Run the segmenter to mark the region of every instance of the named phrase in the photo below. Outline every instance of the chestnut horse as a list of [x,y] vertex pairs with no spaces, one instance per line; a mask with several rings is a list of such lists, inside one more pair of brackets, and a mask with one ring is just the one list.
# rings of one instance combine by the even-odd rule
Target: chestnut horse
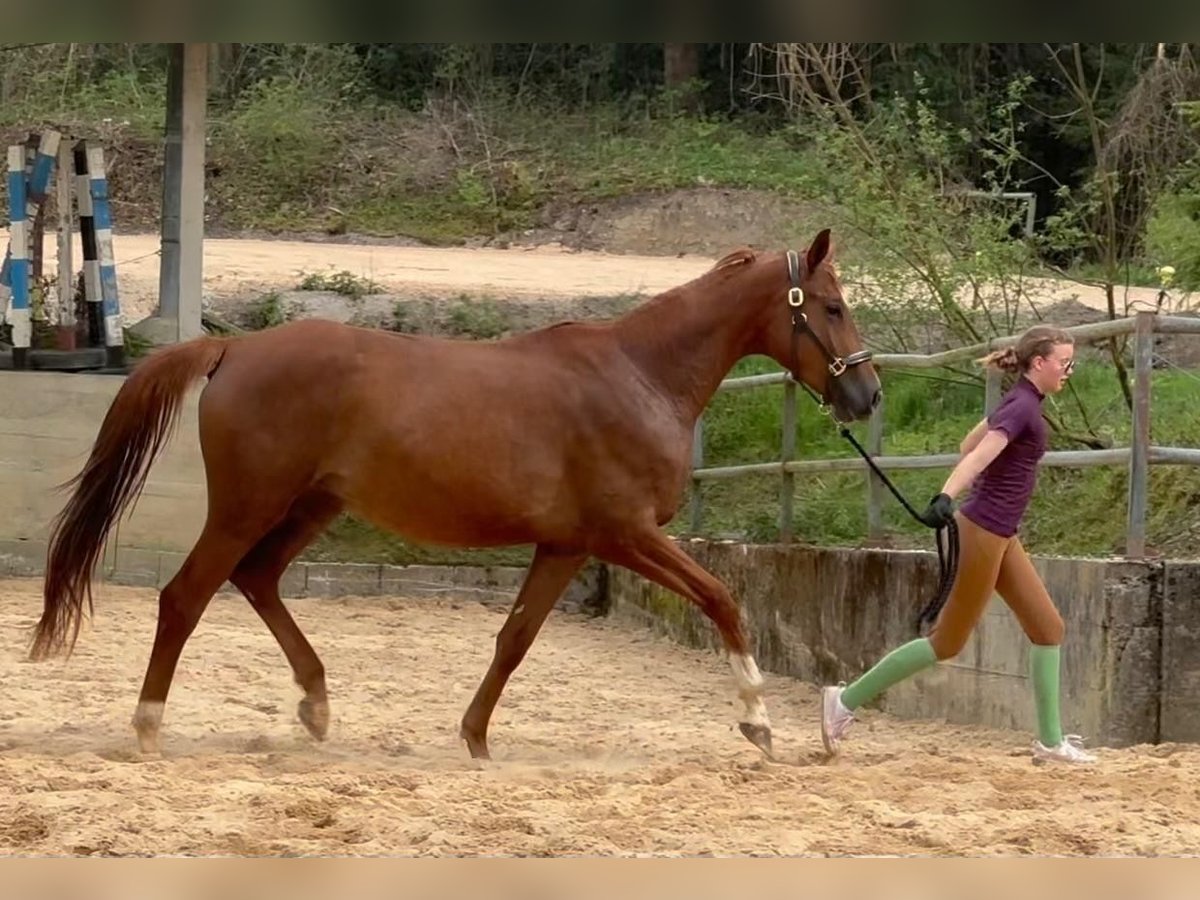
[[726,587],[683,552],[661,530],[678,509],[689,478],[694,423],[733,364],[750,353],[770,356],[826,401],[843,422],[867,417],[880,399],[880,385],[843,298],[824,229],[804,254],[733,251],[704,274],[608,322],[568,322],[489,342],[415,337],[309,319],[234,338],[202,337],[152,353],[124,380],[65,507],[53,523],[44,584],[44,606],[30,652],[35,660],[74,646],[85,606],[92,611],[91,579],[108,532],[138,495],[193,383],[208,378],[199,400],[199,438],[207,477],[208,515],[196,544],[159,596],[157,628],[133,722],[143,753],[156,753],[165,702],[181,651],[212,597],[227,580],[242,592],[278,641],[304,694],[298,716],[316,740],[327,734],[329,710],[323,664],[279,597],[279,581],[287,566],[343,509],[416,542],[467,547],[534,544],[532,564],[495,645],[494,657],[460,723],[471,757],[488,758],[487,729],[495,704],[559,597],[589,557],[624,566],[695,603],[712,620],[726,646],[743,708],[738,722],[744,735],[770,755],[771,733],[758,670],[737,605]]

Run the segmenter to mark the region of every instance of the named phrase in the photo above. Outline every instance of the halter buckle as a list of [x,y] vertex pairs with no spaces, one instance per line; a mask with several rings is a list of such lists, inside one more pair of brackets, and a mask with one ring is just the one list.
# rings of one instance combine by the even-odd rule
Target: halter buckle
[[833,377],[839,377],[847,370],[847,363],[840,357],[836,358],[829,364],[828,369]]
[[791,307],[800,307],[804,302],[804,295],[802,289],[798,286],[792,286],[788,292],[788,302]]

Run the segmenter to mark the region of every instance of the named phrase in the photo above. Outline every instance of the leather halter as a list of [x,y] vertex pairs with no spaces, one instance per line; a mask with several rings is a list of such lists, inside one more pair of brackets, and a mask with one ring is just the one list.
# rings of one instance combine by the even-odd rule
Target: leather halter
[[[786,254],[790,284],[787,299],[791,312],[793,331],[792,354],[794,363],[798,362],[796,344],[800,335],[807,335],[813,340],[825,358],[830,375],[835,378],[840,377],[849,368],[869,361],[872,357],[871,350],[862,349],[844,357],[836,355],[809,326],[807,316],[803,309],[806,299],[800,284],[801,270],[798,252],[789,249]],[[794,365],[793,376],[798,375]]]

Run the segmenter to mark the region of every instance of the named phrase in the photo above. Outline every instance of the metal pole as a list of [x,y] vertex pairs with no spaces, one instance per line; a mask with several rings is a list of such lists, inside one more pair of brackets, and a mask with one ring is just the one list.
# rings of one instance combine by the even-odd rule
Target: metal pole
[[1126,557],[1135,558],[1144,556],[1146,547],[1146,527],[1150,434],[1152,357],[1154,336],[1154,314],[1150,312],[1137,312],[1136,317],[1134,352],[1134,379],[1131,444],[1129,464]]
[[[785,463],[794,459],[796,440],[796,383],[789,378],[784,385],[783,403],[781,419],[781,461]],[[785,470],[781,475],[779,532],[781,543],[790,543],[793,538],[794,474]]]
[[[872,471],[868,469],[868,491],[867,502],[868,524],[868,536],[873,541],[880,541],[884,535],[882,516],[882,507],[885,488],[881,479]],[[868,438],[866,448],[871,457],[879,457],[883,450],[884,401],[881,397],[880,403],[872,413],[869,423]]]

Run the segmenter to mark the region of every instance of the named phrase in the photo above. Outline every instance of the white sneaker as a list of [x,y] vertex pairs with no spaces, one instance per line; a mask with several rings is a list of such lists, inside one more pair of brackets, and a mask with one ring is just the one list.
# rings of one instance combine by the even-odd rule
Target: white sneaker
[[822,707],[821,736],[826,752],[832,756],[838,752],[839,743],[855,719],[853,713],[842,704],[841,696],[845,688],[844,683],[837,686],[827,686],[823,688],[821,697]]
[[1083,750],[1081,746],[1082,738],[1077,735],[1066,735],[1058,745],[1053,747],[1047,747],[1038,740],[1033,741],[1033,754],[1035,763],[1048,762],[1062,762],[1080,764],[1092,763],[1098,761],[1096,756]]

